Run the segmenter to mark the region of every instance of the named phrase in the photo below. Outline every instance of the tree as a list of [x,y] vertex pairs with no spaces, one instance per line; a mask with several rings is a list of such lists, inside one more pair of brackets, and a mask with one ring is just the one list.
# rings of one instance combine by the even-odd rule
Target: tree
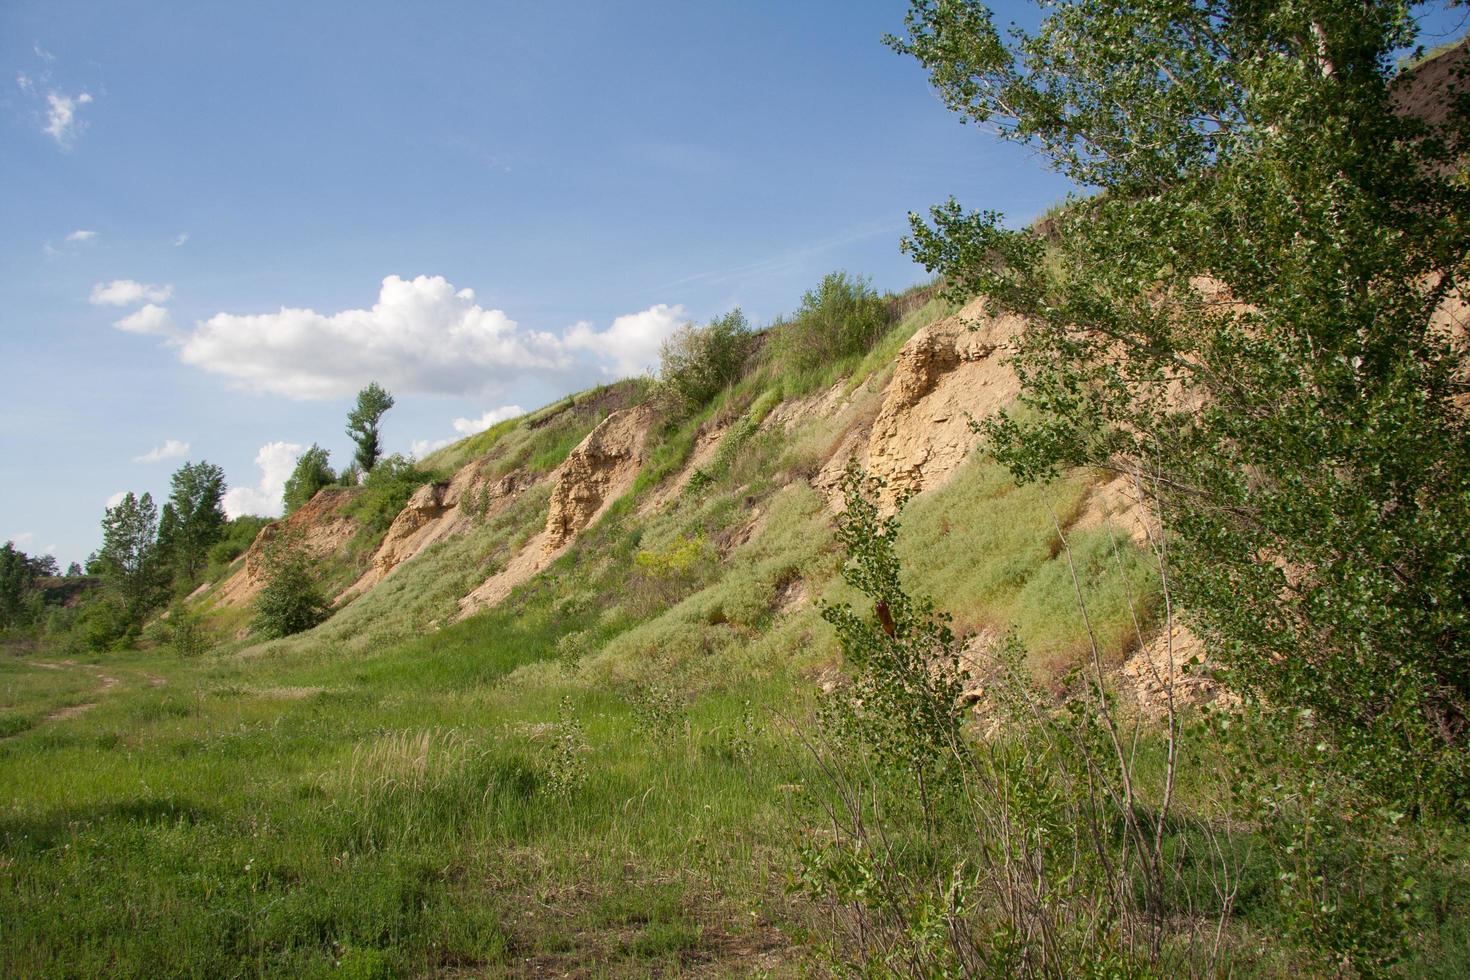
[[34,587],[35,571],[28,556],[14,546],[13,542],[7,541],[0,548],[0,628],[7,628],[18,625],[27,620],[28,598]]
[[889,43],[923,63],[947,107],[1034,150],[1089,194],[1056,214],[1045,234],[1004,228],[1001,214],[964,212],[953,199],[912,222],[906,250],[950,281],[952,296],[985,295],[992,310],[1029,318],[1013,361],[1023,381],[1022,409],[983,424],[989,447],[1021,480],[1045,478],[1067,465],[1100,466],[1125,475],[1153,498],[1170,530],[1166,568],[1179,597],[1239,688],[1283,708],[1307,708],[1346,764],[1409,804],[1470,795],[1470,430],[1455,400],[1463,394],[1462,353],[1435,318],[1464,282],[1470,252],[1470,185],[1457,175],[1470,137],[1464,93],[1444,121],[1432,123],[1398,112],[1392,55],[1415,38],[1408,4],[1388,2],[1070,2],[1049,6],[1038,30],[1001,35],[986,6],[963,0],[913,0],[904,37]]
[[65,573],[66,577],[80,577],[83,573],[82,566],[77,562],[73,561],[68,565]]
[[354,409],[349,413],[346,431],[356,444],[354,461],[365,474],[371,472],[381,453],[379,426],[382,416],[394,406],[394,398],[375,381],[359,391]]
[[290,476],[285,483],[283,496],[285,512],[288,516],[301,506],[310,501],[322,487],[331,485],[337,478],[329,463],[330,452],[314,443],[300,455]]
[[744,314],[737,308],[702,327],[684,325],[661,346],[659,380],[663,396],[683,411],[692,412],[707,404],[724,389],[740,379],[753,346],[753,338]]
[[274,638],[290,635],[313,627],[329,615],[330,604],[322,593],[313,571],[310,558],[302,547],[299,536],[290,532],[277,530],[264,544],[262,557],[265,583],[256,600],[252,628],[264,638]]
[[107,508],[102,523],[103,543],[97,554],[97,567],[112,591],[120,598],[127,622],[137,626],[158,597],[160,581],[156,559],[156,540],[158,512],[150,494],[145,493],[139,498],[129,491],[117,505]]
[[[171,477],[171,494],[159,526],[161,545],[167,528],[169,556],[174,568],[186,583],[191,583],[206,564],[209,548],[221,538],[228,519],[224,511],[222,502],[226,487],[222,467],[204,461],[186,462]],[[169,518],[170,509],[174,514],[171,522]]]

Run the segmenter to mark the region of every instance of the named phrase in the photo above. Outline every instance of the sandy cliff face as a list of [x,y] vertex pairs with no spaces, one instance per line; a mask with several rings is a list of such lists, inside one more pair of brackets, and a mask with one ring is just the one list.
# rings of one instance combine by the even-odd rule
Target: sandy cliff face
[[483,518],[498,513],[539,480],[535,477],[518,471],[493,481],[481,475],[482,461],[476,460],[460,468],[451,480],[427,484],[416,491],[393,522],[374,556],[371,567],[351,586],[338,597],[338,601],[350,600],[372,588],[400,564],[412,558],[436,542],[468,531],[476,518]]
[[655,417],[651,408],[644,405],[611,414],[578,445],[553,475],[555,481],[544,529],[532,539],[502,569],[460,600],[461,617],[500,602],[516,587],[550,564],[577,536],[631,488],[646,459],[647,439]]
[[887,481],[883,502],[891,506],[900,494],[921,492],[943,483],[960,467],[977,441],[970,420],[983,418],[1012,401],[1019,392],[1019,381],[1005,361],[1006,350],[1022,327],[1019,317],[987,317],[979,301],[968,304],[961,313],[919,331],[902,349],[880,413],[873,426],[867,448],[868,470]]
[[237,607],[251,603],[264,585],[264,549],[267,542],[283,531],[299,534],[302,547],[312,559],[323,559],[346,547],[361,527],[358,522],[342,513],[345,507],[359,492],[353,488],[327,487],[318,492],[316,496],[289,516],[264,527],[248,550],[240,567],[221,584],[217,600],[220,605]]
[[544,550],[549,553],[558,551],[615,500],[630,489],[645,458],[645,443],[654,415],[648,406],[639,406],[610,415],[574,449],[557,473],[545,531]]

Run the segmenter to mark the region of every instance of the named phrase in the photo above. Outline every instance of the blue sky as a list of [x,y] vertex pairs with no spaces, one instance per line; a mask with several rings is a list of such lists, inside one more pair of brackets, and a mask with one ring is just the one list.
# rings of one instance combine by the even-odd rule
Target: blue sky
[[169,474],[186,458],[224,466],[237,510],[270,511],[296,448],[319,441],[340,465],[351,455],[342,424],[354,390],[376,377],[398,396],[384,426],[388,450],[406,452],[457,437],[491,418],[650,366],[661,338],[682,320],[706,320],[738,304],[758,324],[797,306],[801,293],[834,268],[869,275],[880,289],[899,289],[924,277],[897,249],[906,214],[955,195],[970,208],[995,208],[1023,221],[1062,196],[1067,188],[1027,153],[959,124],[934,98],[919,67],[882,46],[881,34],[900,29],[905,5],[897,0],[815,2],[125,3],[7,0],[0,9],[0,345],[8,396],[0,424],[0,534],[33,553],[53,549],[64,565],[96,548],[104,502],[124,489],[166,495]]

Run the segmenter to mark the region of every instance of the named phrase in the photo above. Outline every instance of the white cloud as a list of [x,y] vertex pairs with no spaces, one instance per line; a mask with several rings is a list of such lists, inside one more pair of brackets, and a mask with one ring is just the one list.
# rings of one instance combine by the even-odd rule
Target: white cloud
[[172,243],[174,247],[179,247],[187,243],[190,238],[190,232],[180,232],[174,239]]
[[18,87],[23,91],[28,92],[32,92],[34,88],[34,84],[31,78],[22,71],[16,75],[16,82]]
[[284,487],[303,448],[300,444],[277,441],[263,445],[254,459],[262,475],[256,487],[234,487],[227,491],[223,499],[224,510],[231,519],[248,514],[275,517],[282,513]]
[[94,97],[84,91],[75,96],[69,96],[53,89],[46,94],[47,110],[47,123],[42,131],[51,136],[62,148],[69,148],[85,124],[76,116],[81,107],[92,102]]
[[134,463],[154,463],[177,458],[181,458],[187,454],[190,448],[189,443],[172,439],[168,439],[160,446],[154,448],[142,455],[133,458]]
[[421,459],[428,454],[451,444],[455,439],[446,438],[437,440],[412,440],[410,447],[410,453],[416,459]]
[[12,535],[9,539],[13,547],[22,550],[35,538],[35,532],[23,532]]
[[132,313],[114,322],[112,326],[123,331],[142,334],[170,334],[175,331],[168,309],[149,303]]
[[383,279],[377,302],[369,309],[350,309],[326,315],[310,309],[283,308],[277,313],[257,315],[218,314],[201,323],[182,341],[179,357],[185,362],[228,378],[241,388],[299,398],[349,396],[373,378],[395,393],[476,393],[517,380],[530,371],[563,371],[572,365],[559,339],[552,334],[524,329],[500,310],[480,307],[471,289],[457,289],[442,277],[421,276],[409,281],[393,275]]
[[483,431],[500,422],[525,414],[525,410],[518,405],[509,405],[487,410],[479,419],[472,419],[460,417],[453,420],[452,424],[455,431],[465,436],[471,435]]
[[65,237],[65,241],[71,243],[83,243],[95,239],[98,233],[94,230],[80,229],[71,232]]
[[115,507],[123,501],[127,495],[127,491],[118,491],[106,499],[105,506],[109,509]]
[[[656,366],[659,347],[686,319],[683,306],[662,304],[616,318],[604,332],[584,320],[558,334],[524,328],[502,311],[480,306],[472,289],[458,289],[441,276],[421,276],[408,280],[392,274],[383,279],[374,305],[322,314],[312,309],[283,307],[274,313],[245,315],[220,312],[182,332],[175,331],[163,310],[145,310],[115,323],[120,329],[169,335],[181,361],[223,377],[239,389],[302,399],[346,397],[374,379],[396,394],[446,394],[482,397],[537,375],[575,382],[596,375],[623,377],[640,374]],[[173,288],[119,280],[93,287],[92,303],[162,303]],[[494,422],[456,420],[457,427],[482,425]]]
[[663,342],[686,321],[685,310],[682,305],[657,304],[643,311],[617,317],[606,331],[596,332],[589,323],[581,322],[570,328],[565,335],[566,347],[584,349],[612,362],[602,366],[602,373],[617,377],[636,376],[652,370],[657,365],[659,349]]
[[107,283],[94,284],[88,301],[94,305],[107,305],[122,306],[131,305],[143,301],[158,303],[166,302],[172,296],[173,286],[148,284],[132,280],[114,280]]

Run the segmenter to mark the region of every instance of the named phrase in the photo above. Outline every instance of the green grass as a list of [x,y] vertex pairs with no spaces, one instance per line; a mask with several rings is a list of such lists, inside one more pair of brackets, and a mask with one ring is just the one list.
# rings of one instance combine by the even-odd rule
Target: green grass
[[[436,543],[310,633],[258,646],[232,639],[247,611],[210,611],[216,651],[187,661],[158,648],[66,663],[54,649],[0,652],[0,974],[21,976],[429,976],[558,974],[594,968],[606,975],[821,973],[812,940],[824,936],[821,917],[786,887],[800,860],[797,828],[814,813],[825,785],[799,735],[811,729],[817,686],[843,670],[839,647],[820,613],[823,602],[862,602],[843,582],[829,503],[808,481],[846,431],[876,413],[891,355],[917,330],[952,310],[933,299],[911,309],[870,354],[806,379],[757,370],[696,416],[665,426],[634,489],[544,571],[494,609],[458,623],[458,600],[511,558],[544,523],[551,485],[545,480],[461,536]],[[1016,487],[999,467],[977,458],[904,510],[898,546],[909,591],[931,595],[961,633],[1016,630],[1042,680],[1076,663],[1088,646],[1072,580],[1075,572],[1106,658],[1116,662],[1157,607],[1157,587],[1139,550],[1103,530],[1070,534],[1070,556],[1054,533],[1077,516],[1095,477],[1079,471],[1051,486]],[[588,393],[465,439],[423,461],[440,476],[475,461],[488,474],[554,468],[601,418],[644,391],[628,383]],[[723,416],[738,433],[701,483],[647,517],[638,508],[685,465],[700,425]],[[1467,941],[1458,877],[1434,878],[1433,964],[1461,963]],[[845,379],[852,401],[841,416],[761,428],[779,400]],[[1181,797],[1207,801],[1211,782],[1196,772],[1181,780]],[[1241,927],[1266,944],[1274,927],[1262,913]],[[688,562],[638,561],[682,550]]]

